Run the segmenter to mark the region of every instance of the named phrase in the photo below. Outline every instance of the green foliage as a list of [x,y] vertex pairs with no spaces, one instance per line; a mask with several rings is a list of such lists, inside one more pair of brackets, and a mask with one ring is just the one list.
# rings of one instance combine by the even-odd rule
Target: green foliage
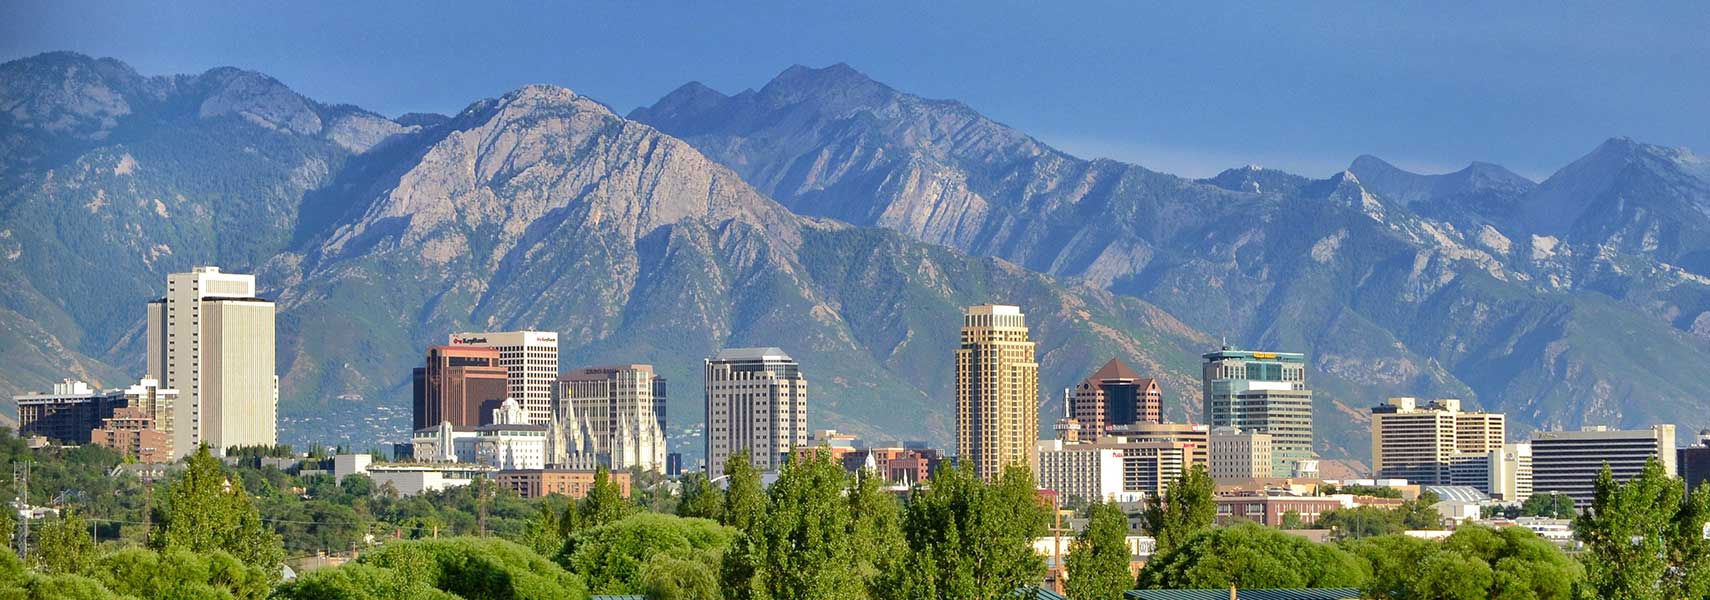
[[1366,597],[1381,600],[1480,598],[1567,600],[1573,597],[1575,583],[1583,576],[1581,567],[1552,543],[1523,528],[1513,527],[1497,530],[1468,524],[1440,542],[1399,535],[1391,535],[1350,542],[1344,547],[1365,560],[1371,568],[1371,577],[1362,588]]
[[742,531],[750,531],[765,511],[767,499],[759,473],[753,466],[748,452],[745,450],[728,456],[724,470],[726,492],[724,496],[724,505],[720,515],[722,523]]
[[1339,540],[1356,539],[1398,534],[1406,530],[1401,511],[1373,506],[1360,506],[1350,509],[1331,509],[1323,511],[1312,525],[1313,529],[1325,529],[1333,531],[1333,539]]
[[181,548],[200,553],[223,550],[245,562],[272,571],[276,571],[284,555],[280,537],[262,525],[259,515],[246,492],[241,479],[228,477],[204,444],[189,459],[178,479],[171,484],[151,542],[159,549]]
[[1573,499],[1566,494],[1550,492],[1530,496],[1521,505],[1516,516],[1526,516],[1565,519],[1572,519],[1576,516],[1576,512]]
[[1248,588],[1356,587],[1365,581],[1365,565],[1355,556],[1334,546],[1314,543],[1304,538],[1250,523],[1201,532],[1170,551],[1153,555],[1136,580],[1136,588],[1146,589],[1227,588],[1233,586]]
[[707,564],[697,560],[679,558],[666,554],[657,554],[644,565],[642,572],[642,593],[650,600],[721,600],[716,564],[710,570]]
[[784,465],[777,480],[768,490],[768,510],[748,533],[758,551],[757,588],[768,598],[779,600],[807,600],[865,597],[865,585],[857,575],[856,554],[850,534],[853,529],[851,505],[844,496],[846,473],[826,452],[793,454]]
[[1216,509],[1214,496],[1215,482],[1204,465],[1196,465],[1168,486],[1161,501],[1155,496],[1149,497],[1143,513],[1146,528],[1157,541],[1157,553],[1162,554],[1176,547],[1200,532],[1210,528],[1215,523]]
[[1638,478],[1622,483],[1615,481],[1607,464],[1597,480],[1592,506],[1574,520],[1575,537],[1587,546],[1581,558],[1586,570],[1585,586],[1597,597],[1642,600],[1657,599],[1700,598],[1710,595],[1710,542],[1703,538],[1706,523],[1710,521],[1710,489],[1701,489],[1687,497],[1683,480],[1669,476],[1659,462],[1651,458]]
[[[569,539],[556,560],[567,569],[583,576],[590,590],[597,594],[646,594],[649,585],[695,589],[709,581],[716,587],[716,576],[720,557],[735,535],[735,531],[710,520],[678,517],[653,513],[639,513],[611,523],[581,531]],[[690,574],[684,562],[698,565],[700,572]],[[650,568],[660,570],[649,575]]]
[[[397,597],[427,599],[458,597],[474,600],[515,600],[539,598],[582,599],[589,595],[581,578],[521,546],[507,541],[488,538],[445,538],[436,540],[396,541],[363,555],[351,573],[338,573],[351,565],[314,572],[298,581],[281,586],[275,597],[288,600],[316,598],[386,598]],[[445,592],[450,595],[433,594],[430,590]]]
[[635,507],[623,494],[620,485],[611,479],[609,471],[603,466],[596,469],[594,482],[586,496],[578,501],[576,508],[577,514],[575,521],[578,528],[597,527],[615,522],[634,512]]
[[246,564],[229,554],[216,550],[201,555],[181,548],[155,552],[140,548],[126,548],[103,555],[85,568],[83,573],[96,579],[115,593],[139,598],[259,600],[268,596],[278,575],[258,566]]
[[882,597],[892,586],[894,575],[907,551],[902,532],[902,516],[898,500],[883,488],[883,483],[875,472],[863,469],[851,478],[847,494],[852,519],[849,537],[855,554],[855,569],[857,577],[866,582],[869,597]]
[[909,552],[891,592],[895,598],[913,600],[998,598],[1024,585],[1036,584],[1043,575],[1043,564],[1033,550],[1032,540],[1047,531],[1050,510],[1039,498],[1027,467],[1008,467],[995,484],[987,484],[975,476],[968,464],[937,469],[925,485],[915,491],[904,512],[903,529]]
[[1403,495],[1401,489],[1385,486],[1373,486],[1354,484],[1343,485],[1325,484],[1320,489],[1321,493],[1325,495],[1346,494],[1360,496],[1401,499]]
[[676,513],[683,517],[721,520],[724,501],[723,493],[716,485],[712,484],[704,472],[694,471],[681,477],[682,497],[676,508]]
[[1065,588],[1068,596],[1080,600],[1122,600],[1124,592],[1129,589],[1133,580],[1129,568],[1131,553],[1127,543],[1128,517],[1115,503],[1094,503],[1088,509],[1089,523],[1072,544],[1066,559],[1067,577]]
[[49,520],[41,526],[37,536],[35,553],[31,557],[39,570],[51,574],[65,574],[74,573],[95,555],[94,544],[88,524],[71,510],[67,510],[58,518]]
[[1279,529],[1287,530],[1296,530],[1308,528],[1307,527],[1302,516],[1298,511],[1290,510],[1285,512],[1282,516]]

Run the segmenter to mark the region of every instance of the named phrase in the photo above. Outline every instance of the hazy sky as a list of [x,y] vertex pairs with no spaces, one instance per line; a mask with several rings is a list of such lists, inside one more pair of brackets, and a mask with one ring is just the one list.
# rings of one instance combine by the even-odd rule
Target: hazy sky
[[841,61],[897,88],[929,97],[953,98],[1076,154],[1129,160],[1160,170],[1198,177],[1250,162],[1317,176],[1333,173],[1364,152],[1427,173],[1455,169],[1474,159],[1500,163],[1530,177],[1541,178],[1613,135],[1710,151],[1710,3],[1517,4],[1266,2],[1248,6],[1122,3],[802,2],[739,5],[733,2],[465,3],[413,2],[41,2],[0,1],[0,61],[61,49],[122,59],[145,74],[185,73],[228,65],[263,71],[318,101],[352,103],[390,116],[411,111],[455,112],[474,100],[538,81],[567,86],[626,112],[694,79],[729,93],[760,85],[791,64],[822,66]]

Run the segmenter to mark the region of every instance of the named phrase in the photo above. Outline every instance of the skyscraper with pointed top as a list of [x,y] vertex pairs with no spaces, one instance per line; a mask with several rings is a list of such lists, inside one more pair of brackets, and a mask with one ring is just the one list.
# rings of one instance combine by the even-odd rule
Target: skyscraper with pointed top
[[1141,377],[1118,359],[1113,358],[1090,376],[1070,390],[1068,398],[1072,408],[1071,415],[1082,427],[1082,438],[1088,441],[1097,441],[1106,435],[1112,427],[1131,425],[1138,423],[1158,423],[1162,421],[1161,406],[1161,390],[1155,379]]
[[1035,358],[1035,344],[1030,341],[1024,315],[1018,306],[988,304],[970,307],[964,312],[960,346],[956,352],[957,459],[970,463],[977,475],[987,481],[997,480],[1004,468],[1013,465],[1025,466],[1037,472],[1036,444],[1039,434],[1038,365]]

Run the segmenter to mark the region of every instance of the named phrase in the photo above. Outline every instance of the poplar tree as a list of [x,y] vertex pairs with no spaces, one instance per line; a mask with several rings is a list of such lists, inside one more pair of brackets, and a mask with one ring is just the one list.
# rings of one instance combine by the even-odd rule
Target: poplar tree
[[39,569],[49,574],[71,574],[95,558],[95,548],[87,522],[70,510],[66,510],[61,517],[49,521],[37,532],[37,549],[32,558]]
[[844,495],[847,473],[825,452],[800,452],[792,455],[768,491],[768,508],[754,526],[755,548],[759,553],[758,588],[769,598],[776,600],[820,600],[865,598],[867,590],[857,571],[856,541],[850,534],[853,529],[850,504]]
[[1215,483],[1203,465],[1196,465],[1169,485],[1161,499],[1156,495],[1149,497],[1143,514],[1146,528],[1156,540],[1156,549],[1154,555],[1162,555],[1179,546],[1198,533],[1210,529],[1215,522],[1216,510],[1214,495]]
[[262,524],[257,510],[245,490],[241,479],[227,477],[219,460],[211,455],[204,443],[189,458],[181,476],[168,487],[164,506],[160,509],[151,542],[158,550],[180,548],[202,554],[222,549],[245,563],[266,569],[273,576],[278,576],[284,552],[280,537]]
[[1592,506],[1574,520],[1575,537],[1587,546],[1581,558],[1586,570],[1585,585],[1594,597],[1638,600],[1700,598],[1710,595],[1710,542],[1704,539],[1705,524],[1710,521],[1710,489],[1701,489],[1687,497],[1682,479],[1668,476],[1661,463],[1654,459],[1648,460],[1640,476],[1624,483],[1616,482],[1607,464],[1596,481]]
[[578,514],[576,522],[579,528],[591,528],[614,522],[634,512],[635,508],[629,499],[624,496],[620,485],[611,478],[609,470],[602,466],[596,468],[593,483],[587,495],[577,503],[576,508]]
[[1065,588],[1068,596],[1077,600],[1121,600],[1125,592],[1132,587],[1134,579],[1129,567],[1131,555],[1127,542],[1128,522],[1127,516],[1115,503],[1093,503],[1088,509],[1089,519],[1086,527],[1072,543],[1065,562],[1067,573]]
[[743,532],[748,532],[766,509],[767,498],[759,472],[752,465],[748,452],[744,450],[728,457],[723,473],[727,490],[724,496],[724,505],[720,515],[722,524],[734,527]]
[[1030,470],[1023,466],[1007,467],[996,484],[983,483],[967,464],[937,469],[925,485],[915,491],[904,512],[903,530],[908,552],[898,577],[887,597],[914,600],[959,599],[973,600],[1005,597],[1024,585],[1038,584],[1045,567],[1033,549],[1033,539],[1047,532],[1050,510],[1038,496]]

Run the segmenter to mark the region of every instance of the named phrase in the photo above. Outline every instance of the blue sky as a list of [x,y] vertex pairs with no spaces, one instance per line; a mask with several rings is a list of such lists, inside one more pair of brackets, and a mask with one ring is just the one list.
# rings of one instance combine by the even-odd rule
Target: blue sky
[[900,89],[929,97],[954,98],[1075,154],[1130,160],[1160,170],[1196,177],[1252,162],[1320,177],[1341,169],[1358,154],[1372,153],[1414,170],[1438,173],[1484,159],[1540,179],[1613,135],[1710,152],[1710,4],[1331,3],[1169,4],[1120,3],[824,2],[739,4],[730,2],[466,3],[418,2],[264,3],[19,1],[0,2],[0,61],[60,49],[122,59],[146,74],[197,72],[223,64],[262,71],[321,101],[353,103],[391,116],[408,111],[454,112],[473,100],[537,82],[565,85],[626,112],[694,79],[730,93],[760,85],[791,64],[821,66],[842,61]]

